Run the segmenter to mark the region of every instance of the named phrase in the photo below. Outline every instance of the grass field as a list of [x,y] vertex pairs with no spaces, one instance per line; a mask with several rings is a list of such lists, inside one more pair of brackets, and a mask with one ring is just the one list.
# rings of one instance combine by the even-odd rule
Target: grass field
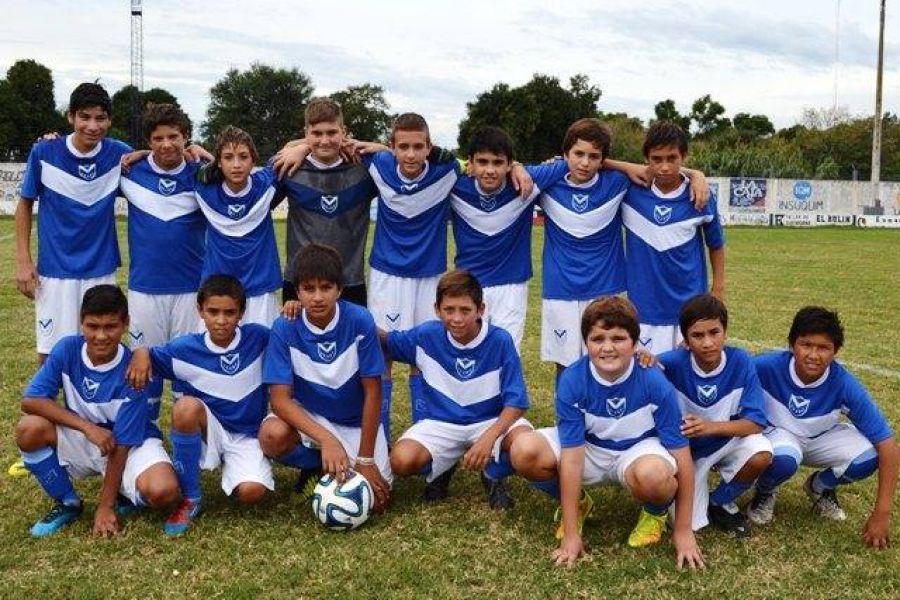
[[[451,500],[438,506],[425,506],[418,500],[424,483],[416,478],[397,482],[392,510],[349,535],[326,532],[290,491],[296,474],[279,466],[276,470],[277,491],[261,506],[247,510],[229,502],[220,490],[216,473],[203,475],[207,512],[184,539],[166,539],[161,532],[162,514],[149,513],[130,519],[117,540],[95,540],[90,537],[91,514],[100,485],[96,480],[77,484],[89,504],[83,520],[53,538],[37,541],[28,536],[28,526],[50,506],[33,480],[0,477],[0,597],[154,598],[171,596],[244,598],[319,597],[549,597],[760,598],[764,597],[847,598],[900,598],[900,549],[877,553],[863,548],[860,532],[873,502],[875,478],[840,490],[849,519],[843,523],[819,522],[811,513],[798,476],[780,493],[775,522],[739,543],[711,530],[698,535],[709,566],[705,573],[676,572],[668,538],[658,547],[633,551],[624,544],[639,508],[621,489],[605,488],[595,492],[598,508],[584,530],[592,554],[572,572],[551,566],[553,503],[515,479],[512,484],[518,506],[506,515],[488,510],[476,474],[462,472],[454,479]],[[728,293],[733,341],[754,351],[784,345],[792,314],[802,304],[817,302],[841,311],[847,330],[846,348],[840,354],[878,400],[894,428],[900,427],[900,292],[900,231],[833,229],[729,229],[728,234]],[[18,456],[12,437],[20,395],[34,368],[33,306],[15,291],[12,221],[0,219],[0,383],[1,464],[4,468]],[[530,417],[536,425],[552,424],[553,368],[538,361],[540,274],[537,259],[523,357],[533,406]],[[395,399],[395,432],[408,425],[408,404],[404,396]],[[900,502],[895,502],[892,537],[900,544]],[[540,256],[541,229],[535,229],[535,256]],[[400,378],[395,390],[405,390]]]

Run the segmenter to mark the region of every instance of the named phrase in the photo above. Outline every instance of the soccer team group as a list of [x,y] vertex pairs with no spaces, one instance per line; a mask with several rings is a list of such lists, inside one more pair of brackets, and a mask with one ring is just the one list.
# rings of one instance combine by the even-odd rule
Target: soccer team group
[[[637,547],[659,542],[670,520],[678,567],[704,565],[693,531],[711,524],[739,538],[773,519],[777,490],[805,464],[817,468],[803,484],[817,516],[845,519],[835,489],[879,472],[877,498],[863,531],[866,544],[883,549],[889,542],[890,512],[898,469],[898,451],[890,426],[863,386],[834,358],[844,339],[838,314],[814,305],[798,310],[788,334],[789,349],[756,356],[726,344],[725,237],[703,175],[685,168],[687,137],[674,123],[656,122],[648,130],[642,167],[609,160],[610,130],[596,119],[579,119],[565,131],[561,158],[535,167],[514,162],[512,141],[502,129],[487,126],[473,134],[466,165],[430,143],[427,122],[414,112],[397,117],[388,147],[349,138],[338,103],[317,97],[306,107],[304,137],[289,143],[262,169],[252,137],[234,126],[221,131],[213,154],[187,144],[191,124],[174,105],[148,105],[143,118],[148,151],[137,152],[109,136],[110,98],[101,86],[86,82],[72,92],[68,112],[73,134],[37,142],[29,157],[16,216],[17,285],[35,304],[39,369],[25,389],[15,436],[26,468],[55,504],[30,530],[35,537],[53,534],[80,516],[83,505],[71,479],[98,474],[104,476],[92,530],[101,536],[118,532],[120,517],[144,506],[172,510],[163,528],[168,535],[184,534],[202,511],[201,470],[221,468],[221,489],[240,503],[259,503],[274,486],[272,461],[300,469],[296,490],[305,496],[323,472],[342,478],[351,468],[369,481],[377,510],[388,508],[394,476],[425,475],[424,501],[443,500],[457,465],[480,472],[490,507],[501,510],[514,505],[505,479],[516,473],[561,504],[554,561],[572,566],[583,553],[582,527],[594,504],[584,486],[616,482],[642,505],[628,544]],[[518,350],[525,325],[534,204],[543,208],[544,228],[540,355],[557,366],[555,426],[535,429],[524,416],[530,404]],[[395,440],[391,435],[392,362],[408,363],[412,425]],[[120,262],[114,215],[115,198],[128,200],[128,298],[114,282]],[[287,198],[287,268],[280,267],[271,210]],[[158,424],[163,380],[173,382],[169,459]],[[378,202],[367,284],[364,258],[371,200]],[[447,219],[455,236],[455,269],[447,272]],[[30,249],[33,204],[38,201],[36,267]],[[710,492],[707,479],[714,469],[719,482]],[[736,503],[753,488],[743,513]]]

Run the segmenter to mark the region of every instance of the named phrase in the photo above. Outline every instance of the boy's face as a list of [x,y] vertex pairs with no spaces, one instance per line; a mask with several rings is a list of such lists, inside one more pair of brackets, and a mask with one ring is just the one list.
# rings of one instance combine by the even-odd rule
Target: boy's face
[[590,328],[585,342],[590,360],[600,376],[607,381],[615,381],[625,372],[633,359],[635,348],[635,342],[626,329],[619,327],[607,328],[603,321],[599,321]]
[[343,123],[336,121],[325,121],[311,125],[307,125],[305,129],[305,139],[310,148],[312,157],[321,162],[328,164],[334,163],[340,155],[340,150],[345,137],[345,129]]
[[313,279],[300,282],[298,286],[298,297],[310,321],[315,325],[321,328],[327,325],[333,318],[336,311],[336,305],[340,297],[342,288],[332,281],[321,279]]
[[153,158],[157,165],[164,169],[169,170],[176,168],[183,162],[183,154],[187,140],[184,134],[179,128],[171,125],[158,125],[151,133],[149,137],[149,145]]
[[472,341],[478,334],[481,328],[480,321],[484,312],[484,303],[478,306],[470,296],[466,295],[458,296],[444,296],[439,303],[435,305],[436,316],[442,321],[445,328],[455,340],[461,344],[466,344]]
[[577,184],[589,182],[601,168],[604,157],[600,148],[588,141],[578,139],[565,155],[569,170],[569,177],[572,182]]
[[128,319],[116,313],[96,315],[85,315],[81,320],[81,330],[86,342],[88,356],[94,364],[106,364],[115,358],[122,338],[128,327]]
[[212,342],[221,347],[226,347],[234,338],[236,329],[244,313],[240,309],[238,300],[229,296],[215,295],[207,298],[198,308],[201,317],[210,336]]
[[681,182],[681,177],[680,173],[685,157],[676,145],[651,148],[648,152],[647,156],[648,168],[651,176],[659,187],[673,187]]
[[726,341],[726,334],[725,329],[719,319],[703,319],[697,321],[688,328],[686,340],[689,349],[700,367],[706,371],[710,371],[718,367],[721,361],[721,353]]
[[249,148],[243,144],[227,144],[221,151],[219,162],[219,166],[226,182],[236,189],[245,186],[250,175],[253,165],[253,159]]
[[833,361],[836,353],[835,345],[831,337],[823,333],[816,333],[799,336],[792,345],[791,349],[795,362],[795,371],[801,381],[807,384],[817,380],[823,375]]
[[416,178],[422,171],[428,155],[432,147],[428,140],[427,131],[416,131],[398,130],[393,133],[392,149],[402,175],[408,179]]
[[475,178],[483,192],[492,193],[500,189],[505,181],[511,169],[511,164],[509,160],[505,155],[501,155],[486,151],[475,152],[470,159],[472,174]]
[[74,145],[81,151],[88,151],[94,148],[106,135],[111,125],[111,120],[108,112],[100,106],[80,108],[67,116],[68,120],[74,131]]

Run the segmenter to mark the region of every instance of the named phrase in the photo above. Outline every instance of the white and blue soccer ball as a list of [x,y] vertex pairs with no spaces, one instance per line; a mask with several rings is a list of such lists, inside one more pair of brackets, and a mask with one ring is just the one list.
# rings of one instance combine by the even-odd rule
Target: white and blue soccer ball
[[312,509],[314,514],[324,526],[335,531],[349,531],[361,525],[368,519],[374,504],[374,497],[372,489],[365,477],[358,473],[350,471],[344,482],[340,484],[336,478],[329,474],[324,475],[317,483],[312,498]]

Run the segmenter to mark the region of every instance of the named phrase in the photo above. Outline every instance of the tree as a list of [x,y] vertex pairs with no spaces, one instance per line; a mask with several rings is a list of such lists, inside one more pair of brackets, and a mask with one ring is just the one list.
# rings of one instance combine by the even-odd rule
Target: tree
[[732,122],[727,118],[723,117],[725,110],[724,106],[720,103],[711,99],[711,96],[708,94],[694,101],[690,115],[690,119],[696,124],[696,134],[700,137],[705,137],[714,135],[728,129]]
[[240,127],[251,135],[263,160],[273,155],[283,143],[301,134],[303,123],[303,111],[313,93],[313,86],[310,78],[296,68],[286,69],[255,63],[245,72],[232,69],[210,89],[210,102],[207,111],[207,121],[200,127],[205,140],[212,145],[217,133],[229,125]]
[[354,138],[365,141],[387,141],[394,116],[389,112],[390,107],[384,97],[383,87],[370,84],[364,84],[357,86],[350,86],[346,89],[331,94],[331,98],[341,105],[345,123],[348,130]]
[[676,108],[674,100],[667,99],[657,103],[654,107],[655,120],[665,120],[670,121],[682,128],[688,135],[690,131],[691,117],[687,115],[682,115]]
[[773,125],[767,116],[759,114],[753,115],[746,113],[736,113],[732,120],[733,125],[741,141],[751,141],[766,137],[774,134],[775,130]]
[[16,61],[8,70],[0,92],[0,153],[11,160],[25,160],[35,139],[47,131],[58,130],[64,125],[55,109],[54,98],[54,86],[51,70],[32,59]]
[[[123,87],[112,95],[111,99],[112,111],[112,120],[110,135],[128,143],[135,148],[139,148],[145,145],[142,132],[137,138],[131,132],[136,131],[142,131],[140,124],[141,115],[148,104],[152,103],[157,104],[165,103],[180,106],[175,96],[167,90],[157,87],[138,94],[138,113],[133,115],[132,106],[133,96],[137,90],[132,84]],[[136,118],[138,127],[135,130],[134,123]]]
[[628,115],[624,113],[600,113],[599,118],[610,126],[613,132],[613,138],[609,156],[616,159],[637,163],[644,163],[643,150],[643,144],[646,132],[640,119]]

